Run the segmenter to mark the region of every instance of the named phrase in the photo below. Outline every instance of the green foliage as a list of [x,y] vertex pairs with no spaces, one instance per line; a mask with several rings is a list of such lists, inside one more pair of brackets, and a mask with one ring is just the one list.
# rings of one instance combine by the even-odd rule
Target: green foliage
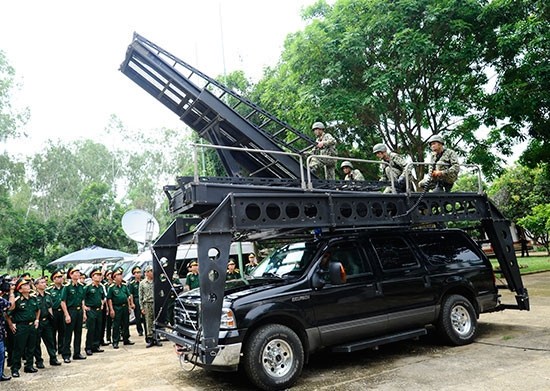
[[532,209],[530,214],[518,220],[518,224],[527,230],[530,236],[538,243],[544,246],[550,256],[550,203],[535,205]]
[[493,135],[496,142],[509,149],[513,146],[514,142],[526,138],[524,128],[532,138],[528,153],[524,158],[524,162],[532,167],[541,162],[550,163],[550,134],[549,129],[550,119],[550,2],[543,0],[495,0],[488,3],[483,14],[483,20],[493,27],[493,32],[487,35],[488,45],[485,57],[497,73],[494,92],[487,101],[488,114],[486,124],[493,127]]
[[14,110],[11,103],[12,93],[18,86],[15,82],[15,69],[9,64],[4,52],[0,49],[0,141],[4,141],[6,138],[19,136],[20,132],[20,127],[26,123],[29,117],[29,109],[24,109],[19,113]]

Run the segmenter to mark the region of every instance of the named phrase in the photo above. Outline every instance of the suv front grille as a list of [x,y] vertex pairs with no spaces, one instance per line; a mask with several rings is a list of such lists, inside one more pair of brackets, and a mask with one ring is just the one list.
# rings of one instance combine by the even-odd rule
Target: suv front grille
[[176,325],[185,329],[189,329],[194,330],[198,329],[199,313],[199,308],[198,303],[196,304],[188,301],[184,301],[176,300],[176,304],[174,310],[174,318]]

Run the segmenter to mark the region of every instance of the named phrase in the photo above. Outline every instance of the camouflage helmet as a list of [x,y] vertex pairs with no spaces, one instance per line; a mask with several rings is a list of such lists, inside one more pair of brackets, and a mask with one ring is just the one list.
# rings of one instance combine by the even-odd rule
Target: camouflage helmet
[[343,161],[341,164],[341,168],[348,167],[352,169],[353,169],[353,166],[351,162],[349,161]]
[[387,152],[387,148],[385,144],[379,143],[380,144],[376,144],[373,148],[373,153],[383,152]]
[[323,129],[323,130],[325,129],[325,125],[321,122],[314,122],[312,126],[312,130],[317,129]]
[[443,139],[440,135],[436,134],[433,134],[428,140],[428,144],[430,144],[434,142],[438,142],[442,144],[442,145],[444,144],[444,140]]

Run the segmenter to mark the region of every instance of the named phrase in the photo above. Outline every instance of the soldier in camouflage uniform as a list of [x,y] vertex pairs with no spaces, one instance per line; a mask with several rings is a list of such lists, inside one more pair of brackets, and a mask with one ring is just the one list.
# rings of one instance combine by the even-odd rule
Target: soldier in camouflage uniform
[[428,141],[432,154],[430,169],[427,177],[420,182],[420,186],[427,190],[442,191],[449,192],[457,179],[460,170],[458,157],[455,151],[444,147],[444,141],[442,137],[438,135],[433,135]]
[[[330,134],[325,132],[325,125],[321,122],[315,122],[312,126],[316,138],[315,142],[316,142],[314,151],[315,155],[319,155],[336,156],[336,139]],[[321,168],[324,168],[325,179],[330,180],[335,180],[335,166],[336,162],[334,159],[320,158],[316,157],[311,160],[310,167],[313,173],[320,177],[319,172]]]
[[133,297],[133,301],[135,306],[134,311],[136,329],[139,336],[143,336],[143,327],[144,321],[142,317],[140,304],[139,303],[139,285],[141,281],[141,270],[139,266],[132,267],[132,272],[134,279],[128,284],[129,290]]
[[55,366],[62,365],[57,359],[56,349],[53,334],[53,313],[52,308],[53,304],[53,300],[50,293],[46,289],[46,277],[41,277],[35,280],[36,293],[36,297],[40,311],[40,315],[39,326],[37,332],[36,345],[34,355],[37,368],[41,369],[45,368],[41,348],[41,341],[43,341],[49,356],[50,365]]
[[100,353],[104,351],[100,347],[102,332],[102,315],[105,302],[105,295],[103,286],[101,285],[102,275],[101,266],[92,270],[90,274],[93,281],[84,288],[84,309],[87,315],[86,326],[87,331],[85,349],[87,355],[91,355],[94,353]]
[[[382,181],[391,181],[392,175],[397,193],[401,193],[406,191],[406,177],[407,173],[405,169],[407,165],[407,160],[405,157],[394,152],[389,152],[385,144],[376,144],[373,148],[373,153],[381,160],[389,165],[382,165],[382,171],[380,179]],[[392,187],[386,187],[383,193],[388,193],[392,192]],[[409,171],[409,183],[412,183],[411,178],[411,174]]]
[[65,323],[63,311],[61,307],[61,297],[63,286],[64,274],[62,270],[58,269],[50,277],[53,283],[47,290],[51,296],[52,302],[53,320],[52,318],[53,333],[54,345],[58,352],[62,352],[65,330]]
[[139,296],[141,311],[144,316],[145,322],[145,334],[146,348],[156,345],[161,346],[161,344],[153,335],[154,313],[154,302],[153,279],[153,267],[149,265],[145,267],[145,279],[140,282],[139,287]]

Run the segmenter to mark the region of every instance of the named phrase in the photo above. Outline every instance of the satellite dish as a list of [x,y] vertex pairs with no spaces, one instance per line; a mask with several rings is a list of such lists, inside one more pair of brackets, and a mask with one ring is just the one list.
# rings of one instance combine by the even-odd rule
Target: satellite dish
[[159,235],[159,225],[156,219],[149,213],[143,210],[135,209],[136,210],[131,210],[125,213],[122,218],[122,228],[128,237],[137,242],[146,244],[151,242]]

